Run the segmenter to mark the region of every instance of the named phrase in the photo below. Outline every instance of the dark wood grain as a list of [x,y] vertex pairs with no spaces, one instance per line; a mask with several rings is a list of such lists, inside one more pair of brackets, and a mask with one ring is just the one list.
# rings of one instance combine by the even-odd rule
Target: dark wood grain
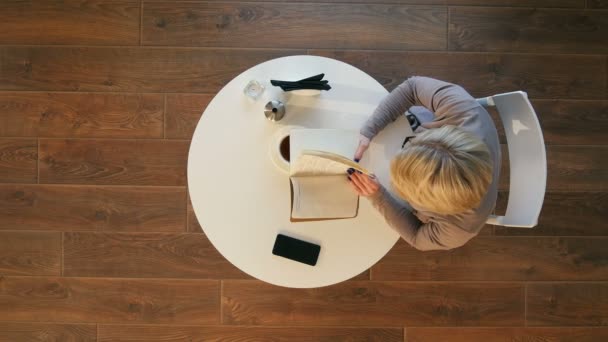
[[20,139],[0,138],[0,183],[36,183],[38,178],[37,171],[37,161],[38,157],[37,146],[37,141],[34,139]]
[[38,277],[0,277],[0,321],[28,321],[94,323],[149,323],[168,324],[172,323],[191,324],[219,324],[219,282],[202,280],[138,280]]
[[532,326],[608,326],[608,283],[536,283],[527,285],[527,325]]
[[343,328],[339,327],[321,328],[287,327],[227,327],[218,326],[196,327],[174,326],[170,327],[164,326],[122,326],[100,325],[99,330],[99,341],[125,342],[130,341],[152,342],[157,341],[194,341],[217,342],[258,341],[287,342],[397,342],[403,342],[403,328]]
[[[126,0],[0,0],[0,341],[327,341],[608,341],[607,203],[608,95],[607,0],[224,0],[214,1]],[[459,84],[477,97],[518,90],[527,91],[543,128],[549,163],[548,191],[537,228],[527,229],[488,226],[463,248],[442,252],[417,252],[402,241],[371,269],[343,283],[316,289],[292,289],[273,286],[248,277],[220,256],[207,239],[187,199],[186,170],[189,142],[200,117],[215,94],[238,74],[255,65],[282,56],[308,54],[333,57],[366,71],[390,91],[411,75],[429,76]],[[509,171],[504,162],[497,212],[505,211]]]
[[0,136],[25,137],[82,137],[119,138],[163,138],[163,99],[161,94],[139,94],[135,95],[115,94],[100,94],[90,93],[86,94],[66,93],[27,93],[9,92],[0,94]]
[[[504,125],[496,107],[485,107],[486,111],[488,112],[492,119],[497,129],[500,144],[507,144]],[[540,122],[540,113],[534,108],[536,112],[537,117]],[[549,144],[545,139],[545,145]],[[503,156],[503,160],[506,160],[505,156]],[[545,132],[543,128],[543,135]]]
[[269,325],[313,325],[326,326],[330,325],[399,326],[453,326],[511,326],[523,324],[524,305],[523,300],[524,290],[521,284],[462,284],[373,282],[347,282],[328,287],[312,289],[298,289],[280,288],[257,281],[225,281],[223,287],[223,323],[228,324]]
[[167,3],[149,3],[144,6],[142,44],[147,45],[167,45],[264,48],[335,48],[356,49],[445,50],[447,37],[447,9],[443,7],[433,7],[369,4],[365,5],[317,3],[284,3],[280,5],[260,3]]
[[[608,145],[608,136],[604,133],[608,128],[608,101],[566,100],[531,100],[532,105],[540,122],[544,140],[546,145]],[[497,127],[501,143],[506,143],[504,129],[499,115],[495,107],[486,108],[492,117]]]
[[480,231],[478,235],[478,236],[482,236],[493,235],[494,227],[494,226],[486,224]]
[[546,144],[589,145],[608,145],[608,107],[608,101],[574,101],[552,100],[533,100],[532,104],[539,118],[543,132],[543,136]]
[[186,210],[185,188],[155,187],[71,186],[55,185],[0,185],[0,229],[15,230],[49,230],[70,231],[74,230],[127,231],[131,232],[146,231],[184,231],[186,224],[185,214]]
[[587,0],[587,6],[588,8],[599,9],[608,9],[608,1],[606,0]]
[[[468,6],[500,6],[523,7],[537,7],[560,8],[585,8],[585,0],[325,0],[318,2],[337,3],[358,3],[373,4],[377,3],[386,4],[402,4],[425,5],[446,5]],[[258,3],[259,2],[286,2],[283,0],[250,0],[246,2]],[[146,0],[147,3],[156,2],[166,2],[169,0]],[[233,2],[241,0],[224,0],[224,2]],[[603,0],[587,0],[590,1],[605,1]]]
[[21,232],[13,231],[11,232],[0,232],[0,276],[5,275],[60,275],[61,271],[61,233],[49,232]]
[[608,339],[608,328],[595,328],[591,327],[579,328],[567,327],[561,328],[542,328],[538,327],[518,328],[419,328],[406,328],[406,342],[448,341],[453,342],[468,342],[473,341],[496,342],[532,341],[559,342],[590,342],[603,341]]
[[166,108],[166,138],[191,139],[195,129],[205,109],[214,96],[207,94],[168,94]]
[[526,91],[532,99],[604,99],[606,92],[606,64],[604,56],[514,54],[476,53],[450,53],[356,51],[310,50],[310,54],[324,56],[337,59],[351,64],[370,74],[390,91],[410,76],[418,75],[429,76],[461,85],[475,97],[481,97],[518,90]]
[[92,342],[97,341],[97,328],[95,325],[73,324],[56,324],[34,323],[10,323],[0,322],[0,342],[14,342],[18,341],[43,342]]
[[481,236],[473,239],[462,247],[448,251],[419,252],[401,241],[379,262],[372,268],[372,280],[404,280],[409,281],[442,280],[504,280],[508,281],[539,280],[608,280],[608,252],[606,248],[608,238],[592,238],[518,237],[497,237]]
[[0,56],[4,62],[0,66],[0,90],[108,91],[115,92],[161,92],[216,93],[230,80],[247,69],[267,60],[284,56],[305,54],[305,50],[287,50],[189,49],[129,48],[51,47],[0,47]]
[[182,186],[186,184],[186,170],[189,141],[121,140],[51,140],[41,139],[40,144],[40,183],[104,184],[150,185],[167,186]]
[[181,278],[205,278],[216,279],[247,278],[249,277],[221,256],[209,241],[204,234],[132,233],[82,233],[74,232],[64,234],[64,272],[65,276],[120,277]]
[[608,16],[603,12],[574,10],[570,11],[542,9],[454,7],[450,9],[449,38],[449,49],[459,51],[493,51],[551,53],[585,53],[604,54],[608,52]]
[[[376,3],[391,3],[418,4],[423,3],[440,4],[444,4],[448,1],[454,1],[452,0],[326,0],[322,1],[317,2],[330,3],[341,3],[345,2],[350,3],[367,3],[371,4]],[[287,2],[284,0],[250,0],[246,2],[253,3],[260,3]],[[146,2],[153,3],[166,2],[171,0],[146,0]],[[222,0],[222,2],[230,3],[233,2],[244,2],[240,0]],[[497,0],[500,1],[510,1],[508,0]]]
[[67,0],[61,1],[3,0],[0,12],[0,44],[76,44],[99,45],[139,45],[139,38],[140,5],[138,0]]
[[[543,205],[537,226],[531,229],[495,226],[494,235],[557,236],[608,236],[608,230],[605,226],[608,210],[608,193],[604,192],[548,192],[545,196]],[[499,198],[497,202],[497,209],[503,216],[506,210],[507,193],[499,193]]]
[[188,208],[187,206],[188,214],[188,222],[187,231],[191,233],[202,233],[203,231],[201,226],[199,223],[195,213],[194,212],[190,198],[188,198]]
[[548,190],[578,191],[608,191],[608,146],[551,146],[547,148],[547,166],[548,170],[547,187]]
[[[586,191],[584,192],[596,191],[605,192],[608,188],[608,151],[608,146],[585,146],[563,145],[546,145],[547,171],[547,191]],[[508,151],[504,144],[502,147],[503,160],[499,184],[499,190],[509,190],[509,178]]]
[[518,7],[544,7],[567,8],[581,8],[585,7],[584,0],[445,0],[448,5],[475,6],[495,6]]
[[193,233],[202,233],[202,228],[199,223],[194,212],[195,211],[189,210],[188,213],[188,232]]

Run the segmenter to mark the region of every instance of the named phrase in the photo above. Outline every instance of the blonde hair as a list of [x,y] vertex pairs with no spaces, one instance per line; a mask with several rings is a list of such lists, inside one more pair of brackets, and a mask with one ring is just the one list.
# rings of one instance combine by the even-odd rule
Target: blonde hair
[[400,196],[415,207],[443,214],[453,214],[463,212],[477,207],[485,195],[492,180],[492,174],[493,168],[490,153],[485,143],[474,135],[454,126],[447,125],[440,128],[430,129],[418,135],[392,160],[390,169],[392,185]]

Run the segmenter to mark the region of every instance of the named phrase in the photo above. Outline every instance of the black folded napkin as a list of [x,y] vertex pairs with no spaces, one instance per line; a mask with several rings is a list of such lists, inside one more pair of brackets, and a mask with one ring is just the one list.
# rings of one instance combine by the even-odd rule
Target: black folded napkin
[[325,76],[324,74],[321,74],[313,76],[297,81],[289,81],[271,80],[271,85],[280,87],[284,91],[289,91],[303,89],[330,90],[331,86],[329,85],[327,80],[322,80]]

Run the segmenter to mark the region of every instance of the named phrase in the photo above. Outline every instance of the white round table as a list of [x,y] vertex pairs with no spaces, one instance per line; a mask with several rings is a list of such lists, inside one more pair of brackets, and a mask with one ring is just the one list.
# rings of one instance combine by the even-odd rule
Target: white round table
[[[315,56],[291,56],[271,60],[253,67],[236,77],[219,92],[207,107],[196,128],[190,148],[188,162],[188,185],[193,208],[197,218],[210,241],[225,258],[245,273],[269,283],[285,287],[306,288],[326,286],[352,278],[371,267],[389,251],[400,236],[385,223],[383,218],[366,199],[361,198],[357,218],[309,222],[290,222],[290,184],[288,174],[273,163],[271,155],[278,136],[293,127],[359,129],[387,92],[376,80],[357,68],[336,60]],[[389,161],[400,148],[405,136],[412,133],[407,120],[402,117],[382,131],[373,141],[361,163],[376,174],[382,184],[389,188]],[[321,245],[321,251],[316,266],[310,266],[273,255],[272,251],[276,236],[280,233]],[[333,89],[316,96],[293,95],[270,85],[270,79],[297,80],[324,72]],[[263,112],[265,104],[270,100],[280,100],[286,104],[286,117],[275,124],[266,119]],[[250,80],[257,80],[267,88],[259,99],[253,100],[244,95],[243,89]]]

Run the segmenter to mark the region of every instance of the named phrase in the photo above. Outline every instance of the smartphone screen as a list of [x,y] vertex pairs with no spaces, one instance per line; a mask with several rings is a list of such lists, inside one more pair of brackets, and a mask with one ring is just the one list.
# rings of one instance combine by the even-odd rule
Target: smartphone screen
[[315,244],[290,237],[278,233],[272,253],[275,255],[290,259],[299,262],[313,266],[315,266],[320,252],[320,246]]

